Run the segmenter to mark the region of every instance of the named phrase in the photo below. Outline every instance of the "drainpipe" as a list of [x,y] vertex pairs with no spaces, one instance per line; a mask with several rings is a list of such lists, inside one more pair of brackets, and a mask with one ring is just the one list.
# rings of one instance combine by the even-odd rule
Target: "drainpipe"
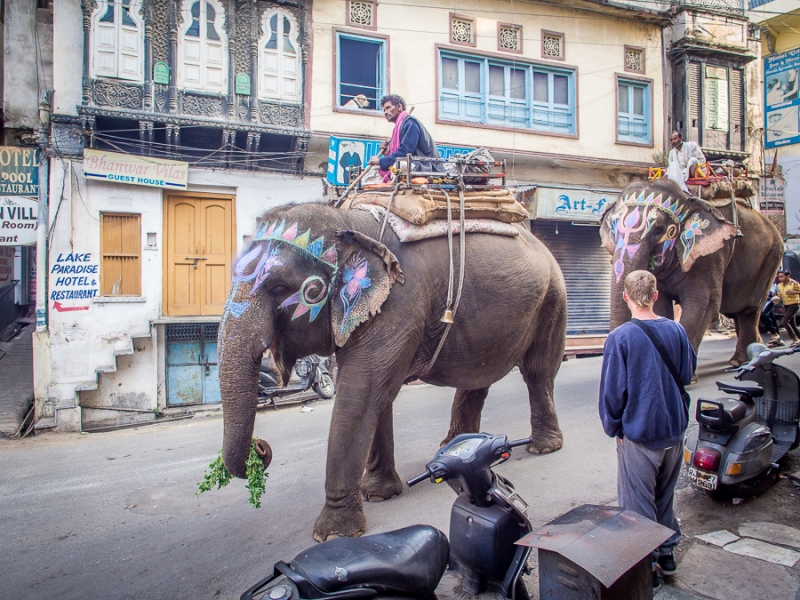
[[55,423],[52,407],[47,408],[48,390],[51,378],[51,352],[47,316],[48,231],[49,217],[49,132],[52,91],[44,90],[41,96],[39,106],[40,125],[39,132],[38,203],[36,269],[36,330],[33,335],[34,420],[37,429],[53,427]]

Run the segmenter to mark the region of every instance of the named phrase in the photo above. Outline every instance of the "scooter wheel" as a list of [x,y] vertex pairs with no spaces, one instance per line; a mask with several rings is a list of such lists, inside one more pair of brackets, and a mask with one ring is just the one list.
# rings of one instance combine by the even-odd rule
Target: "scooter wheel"
[[331,376],[327,373],[323,373],[319,381],[315,382],[312,387],[319,396],[324,399],[331,399],[335,394],[335,385]]

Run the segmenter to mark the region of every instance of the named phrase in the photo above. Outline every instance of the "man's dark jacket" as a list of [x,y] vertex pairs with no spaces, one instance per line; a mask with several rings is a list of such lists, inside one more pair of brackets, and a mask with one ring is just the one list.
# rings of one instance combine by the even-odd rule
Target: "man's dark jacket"
[[[379,162],[381,169],[385,171],[395,164],[396,159],[405,157],[410,154],[414,156],[439,158],[440,156],[432,137],[423,125],[414,117],[410,115],[402,121],[400,132],[400,145],[397,151],[387,156],[380,157]],[[411,170],[428,172],[443,170],[441,163],[433,163],[426,161],[413,161]]]

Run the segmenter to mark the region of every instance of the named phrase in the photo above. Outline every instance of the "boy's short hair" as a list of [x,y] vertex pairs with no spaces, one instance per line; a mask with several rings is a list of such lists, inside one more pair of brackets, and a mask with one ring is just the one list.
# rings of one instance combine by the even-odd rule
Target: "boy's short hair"
[[624,288],[630,300],[640,307],[649,307],[653,304],[653,300],[657,289],[657,284],[655,276],[647,270],[638,270],[630,273],[626,276],[624,283]]

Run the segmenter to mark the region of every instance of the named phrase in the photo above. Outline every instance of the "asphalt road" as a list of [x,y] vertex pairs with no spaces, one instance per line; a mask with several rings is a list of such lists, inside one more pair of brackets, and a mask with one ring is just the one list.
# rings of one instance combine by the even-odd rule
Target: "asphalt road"
[[[255,434],[268,440],[275,451],[261,510],[251,508],[243,481],[235,481],[225,489],[196,496],[197,483],[223,442],[221,416],[198,416],[191,420],[98,434],[44,434],[31,439],[0,442],[0,598],[42,598],[135,598],[140,599],[233,598],[268,573],[276,560],[289,559],[313,542],[310,529],[324,502],[323,488],[328,428],[333,401],[317,401],[307,413],[296,407],[258,413]],[[520,449],[497,470],[510,479],[530,506],[529,515],[536,527],[580,504],[615,503],[615,443],[603,435],[596,408],[601,359],[597,357],[563,362],[556,388],[558,414],[565,437],[564,449],[551,455],[533,456]],[[405,387],[394,404],[397,470],[403,480],[417,474],[433,456],[448,428],[452,393],[450,389],[422,385]],[[449,511],[454,495],[447,486],[424,483],[387,502],[365,504],[369,534],[423,522],[447,531]],[[519,439],[529,434],[527,390],[516,371],[494,385],[484,408],[482,430]],[[733,348],[733,340],[711,339],[702,343],[698,385],[690,387],[693,398],[711,394]],[[800,368],[800,355],[781,360],[789,367]]]

